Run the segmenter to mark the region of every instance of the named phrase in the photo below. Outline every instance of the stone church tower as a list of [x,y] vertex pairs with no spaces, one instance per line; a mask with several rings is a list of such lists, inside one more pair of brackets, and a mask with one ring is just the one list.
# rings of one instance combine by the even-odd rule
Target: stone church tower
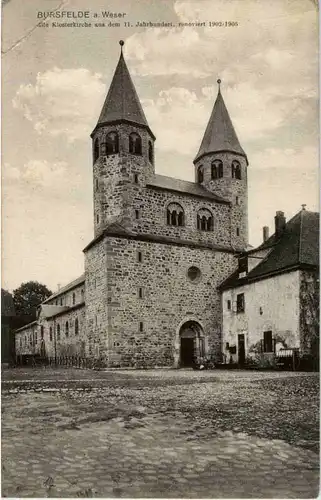
[[237,249],[241,249],[247,246],[248,242],[248,204],[247,171],[248,162],[247,157],[239,142],[231,120],[223,99],[220,88],[221,81],[218,79],[219,90],[201,145],[194,161],[195,169],[195,181],[203,185],[208,190],[218,194],[231,202],[231,244]]
[[247,158],[239,143],[220,91],[194,163],[195,169],[195,183],[155,174],[154,135],[149,127],[121,50],[120,57],[104,104],[96,126],[91,135],[93,156],[94,237],[85,250],[86,356],[100,358],[108,366],[190,366],[195,358],[207,356],[219,361],[222,351],[222,305],[218,286],[236,267],[236,255],[247,247]]

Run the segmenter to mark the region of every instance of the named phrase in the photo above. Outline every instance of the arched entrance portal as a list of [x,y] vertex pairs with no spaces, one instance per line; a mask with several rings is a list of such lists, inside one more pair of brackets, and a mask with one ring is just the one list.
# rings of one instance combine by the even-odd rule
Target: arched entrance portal
[[180,367],[189,367],[193,366],[194,362],[200,358],[200,357],[204,357],[204,333],[202,328],[197,322],[193,321],[188,321],[183,324],[180,330]]

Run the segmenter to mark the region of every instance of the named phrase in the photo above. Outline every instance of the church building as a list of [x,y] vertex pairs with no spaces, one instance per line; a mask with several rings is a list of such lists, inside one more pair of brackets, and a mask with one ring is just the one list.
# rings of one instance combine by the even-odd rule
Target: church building
[[16,334],[16,352],[21,355],[40,352],[49,358],[65,357],[98,359],[107,367],[149,367],[164,366],[173,367],[190,366],[195,358],[208,355],[215,361],[220,360],[222,351],[222,318],[221,296],[218,287],[237,267],[236,256],[248,249],[247,157],[239,142],[223,98],[218,80],[218,94],[204,134],[194,160],[195,180],[190,182],[156,174],[155,136],[147,121],[125,61],[121,43],[121,54],[101,112],[92,134],[94,237],[84,250],[85,274],[54,294],[41,305],[37,322],[19,329]]

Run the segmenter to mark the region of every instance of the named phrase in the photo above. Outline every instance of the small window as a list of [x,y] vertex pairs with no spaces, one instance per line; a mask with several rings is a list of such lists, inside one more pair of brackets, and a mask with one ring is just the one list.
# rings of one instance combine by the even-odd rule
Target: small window
[[49,340],[52,341],[53,339],[52,327],[50,325],[49,332]]
[[227,309],[230,310],[231,310],[231,300],[227,300]]
[[60,298],[60,306],[64,305],[63,304],[63,298]]
[[237,226],[236,231],[236,235],[239,236],[240,234],[240,230]]
[[20,336],[20,348],[22,348],[22,338]]
[[85,296],[84,292],[84,289],[81,289],[81,298],[83,303],[84,299],[84,294]]
[[143,289],[140,287],[138,291],[138,295],[141,300],[143,297]]
[[56,326],[57,330],[57,340],[60,341],[60,324],[57,324],[57,328]]
[[211,167],[211,178],[212,180],[223,177],[223,162],[220,160],[216,160],[212,162]]
[[202,165],[198,168],[197,175],[197,180],[199,184],[203,183],[204,179],[203,165],[202,167]]
[[153,163],[153,145],[151,141],[149,141],[148,144],[148,154],[149,162],[152,163]]
[[69,325],[68,320],[65,324],[65,336],[68,337],[69,335]]
[[238,262],[238,272],[241,273],[247,273],[248,271],[248,257],[246,256],[241,256],[243,257],[239,257]]
[[41,335],[41,339],[45,338],[44,337],[44,328],[42,324],[40,329]]
[[143,322],[140,322],[139,325],[139,331],[142,332],[143,332]]
[[273,352],[273,346],[272,331],[265,331],[264,334],[263,342],[264,352],[268,353]]
[[99,219],[99,215],[97,212],[96,216],[96,220],[97,224],[99,224],[100,218]]
[[117,132],[111,132],[107,134],[106,139],[105,147],[106,151],[106,155],[110,155],[115,154],[119,152],[119,140]]
[[74,292],[72,295],[72,304],[75,305],[76,300],[76,296]]
[[134,175],[134,183],[136,184],[140,183],[139,182],[138,174],[136,172]]
[[237,160],[233,160],[232,163],[232,178],[234,178],[240,180],[241,180],[241,167],[240,163]]
[[245,310],[245,306],[244,293],[242,293],[237,295],[237,313],[244,312]]
[[99,141],[97,137],[94,143],[94,163],[98,160],[99,156]]
[[132,133],[129,137],[129,152],[134,154],[138,154],[141,155],[142,153],[142,141],[140,136],[136,133]]
[[239,197],[237,196],[236,195],[235,204],[237,205],[241,204],[239,202]]
[[184,221],[185,217],[184,216],[184,211],[183,209],[179,204],[175,203],[170,203],[167,208],[167,224],[173,226],[184,226]]
[[140,213],[138,209],[136,209],[135,212],[135,218],[138,219],[140,218]]
[[225,349],[228,350],[229,350],[229,342],[226,342]]
[[195,281],[199,280],[201,276],[201,272],[200,269],[195,266],[191,266],[188,270],[187,274],[190,281]]
[[35,344],[37,344],[37,333],[35,330],[34,339]]
[[95,190],[97,191],[99,188],[99,183],[98,179],[95,179]]
[[139,251],[138,250],[137,257],[138,262],[142,262],[142,253],[143,252]]
[[79,331],[79,322],[77,317],[75,320],[75,335],[78,335]]

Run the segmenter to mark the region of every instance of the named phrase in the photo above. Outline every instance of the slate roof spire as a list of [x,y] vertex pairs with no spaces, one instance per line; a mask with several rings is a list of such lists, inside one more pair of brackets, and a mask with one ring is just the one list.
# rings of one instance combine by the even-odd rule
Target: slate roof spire
[[106,98],[96,126],[122,120],[146,127],[150,131],[147,121],[138,96],[126,64],[123,53],[123,49],[124,41],[120,40],[121,51],[119,60]]
[[246,155],[240,144],[224,101],[220,88],[221,80],[217,79],[218,87],[218,93],[202,142],[199,150],[194,161],[194,162],[198,160],[204,155],[221,151],[226,151],[239,154],[243,156],[247,159]]

